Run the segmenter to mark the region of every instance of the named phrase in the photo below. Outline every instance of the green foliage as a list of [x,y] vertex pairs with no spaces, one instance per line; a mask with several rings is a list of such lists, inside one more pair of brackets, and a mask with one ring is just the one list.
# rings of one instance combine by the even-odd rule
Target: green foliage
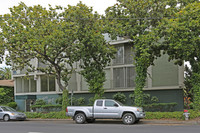
[[[179,111],[181,112],[146,112],[145,111],[146,115],[145,119],[170,119],[183,120],[185,119],[183,115],[183,111]],[[191,110],[187,111],[190,113],[189,118],[189,119],[193,119],[198,118],[200,117],[200,111]]]
[[60,111],[62,112],[53,112],[42,114],[41,117],[43,119],[70,119],[68,118],[70,117],[66,116],[65,112],[66,113],[65,111]]
[[48,104],[46,105],[32,105],[31,107],[34,111],[39,112],[53,112],[57,111],[57,112],[62,110],[62,105],[56,105]]
[[62,97],[58,97],[56,100],[56,104],[58,104],[62,105]]
[[[180,112],[176,111],[178,112],[146,112],[145,111],[146,115],[145,119],[169,119],[184,120],[183,111],[178,111]],[[29,118],[34,118],[51,119],[68,119],[70,118],[66,116],[64,111],[60,111],[62,112],[57,112],[43,113],[29,112],[25,112],[25,113],[28,119]],[[198,117],[200,117],[200,113],[199,111],[189,110],[190,115],[190,119],[200,118]]]
[[[10,53],[7,58],[7,61],[13,64],[13,69],[21,70],[26,68],[27,74],[38,70],[48,74],[55,75],[58,85],[61,90],[65,90],[71,77],[71,76],[75,69],[73,64],[81,60],[80,66],[82,71],[80,72],[84,77],[88,83],[90,92],[95,93],[95,99],[102,97],[104,92],[103,87],[103,83],[105,80],[105,73],[103,70],[110,62],[114,55],[115,49],[105,41],[102,33],[104,33],[104,28],[101,16],[96,13],[93,13],[93,10],[80,2],[75,6],[62,7],[58,6],[54,8],[50,6],[48,9],[39,5],[31,7],[29,7],[22,2],[17,6],[10,8],[10,14],[5,14],[0,21],[1,32],[0,37],[3,45]],[[34,68],[36,67],[29,62],[36,57],[39,61],[39,63],[43,63],[46,67],[42,67]],[[60,82],[64,80],[64,85]]]
[[43,113],[33,112],[23,112],[26,114],[27,118],[41,118],[42,114]]
[[184,120],[183,112],[146,112],[145,111],[146,115],[145,119],[171,119]]
[[[195,54],[200,52],[193,47],[199,45],[199,41],[197,41],[199,37],[199,29],[199,21],[195,18],[199,18],[198,12],[199,6],[191,5],[191,9],[187,8],[189,7],[183,8],[192,2],[188,0],[182,1],[160,0],[159,2],[155,0],[118,0],[118,3],[111,7],[106,10],[106,17],[108,20],[106,27],[108,33],[110,33],[112,38],[115,39],[119,36],[126,36],[132,40],[131,44],[134,46],[135,54],[135,63],[137,76],[135,81],[136,85],[135,92],[134,90],[135,99],[134,101],[137,106],[140,106],[144,104],[143,97],[143,88],[144,88],[147,76],[147,68],[151,65],[153,65],[153,60],[160,56],[161,56],[161,50],[166,50],[170,56],[169,60],[174,58],[179,59],[186,56],[190,58],[191,57],[195,61],[195,56],[187,56]],[[164,39],[169,41],[169,43],[162,42],[163,36]],[[173,49],[169,49],[169,45],[173,45]],[[185,26],[189,26],[192,28],[182,28]],[[184,43],[186,47],[181,46],[181,43]],[[178,12],[183,9],[186,11],[184,12]],[[180,20],[180,26],[176,23]],[[181,51],[182,47],[186,51]],[[199,0],[191,0],[194,2]],[[185,12],[189,12],[187,13],[185,18]],[[181,19],[185,19],[186,21],[182,21]],[[182,60],[178,62],[182,64]],[[112,18],[119,18],[117,20]],[[194,21],[187,21],[192,19]],[[191,38],[195,40],[191,41]],[[198,52],[190,52],[192,51],[196,51]],[[176,19],[172,18],[176,17]],[[162,25],[159,24],[162,23]]]
[[68,90],[64,89],[66,90],[63,90],[62,99],[62,110],[65,111],[67,106],[69,105],[68,100]]
[[11,68],[10,67],[6,67],[4,68],[0,68],[0,80],[11,80]]
[[25,113],[28,119],[29,118],[35,118],[50,119],[69,119],[69,117],[67,117],[64,111],[60,111],[62,112],[57,112],[43,113],[29,112],[25,112]]
[[80,106],[85,104],[85,98],[81,97],[77,99],[77,105]]
[[89,105],[92,106],[93,106],[96,99],[93,98],[95,97],[91,97],[90,99],[89,97]]
[[76,105],[77,101],[78,100],[74,97],[70,98],[72,97],[69,97],[68,100],[69,105],[72,106]]
[[[143,105],[151,104],[154,103],[158,103],[159,101],[159,99],[155,96],[151,96],[150,94],[144,93],[143,96],[143,103],[144,101]],[[135,106],[135,101],[134,103],[135,97],[134,98],[135,95],[134,94],[130,94],[129,97],[132,101],[132,105],[133,103]]]
[[15,109],[17,108],[17,103],[15,102],[11,102],[6,105],[12,108]]
[[0,88],[0,104],[7,104],[11,102],[14,102],[14,88],[10,87],[4,87]]
[[113,95],[113,99],[114,99],[122,103],[125,103],[126,101],[126,96],[122,93],[119,92]]
[[175,110],[175,108],[174,107],[178,104],[176,103],[153,103],[151,104],[143,105],[143,107],[145,111],[156,112],[171,112]]
[[46,102],[42,99],[37,99],[35,103],[35,105],[46,105]]
[[[72,97],[72,102],[73,100],[72,105],[79,106],[86,104],[85,103],[85,98],[81,97],[77,99],[74,97]],[[62,103],[62,97],[60,97],[56,99],[56,103],[61,105]],[[68,102],[70,106],[71,104],[71,98],[68,98]]]
[[191,66],[191,70],[190,77],[186,79],[186,87],[190,87],[189,91],[192,92],[193,98],[194,108],[198,110],[200,110],[200,89],[199,91],[200,86],[199,82],[200,78],[200,51],[199,38],[200,30],[196,30],[200,28],[199,22],[200,24],[200,15],[199,17],[200,9],[200,5],[199,1],[195,0],[191,2],[187,1],[184,6],[186,7],[182,8],[179,8],[181,9],[174,14],[175,18],[168,19],[166,18],[162,20],[160,24],[154,32],[155,32],[157,36],[161,38],[163,36],[164,40],[162,44],[160,44],[163,48],[163,49],[169,56],[169,60],[176,60],[175,64],[182,65],[184,61],[188,61],[189,62]]

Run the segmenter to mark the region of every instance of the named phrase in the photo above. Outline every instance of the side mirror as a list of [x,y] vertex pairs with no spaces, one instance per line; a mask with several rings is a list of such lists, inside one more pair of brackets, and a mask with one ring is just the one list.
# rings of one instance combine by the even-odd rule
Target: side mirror
[[1,110],[0,108],[0,112],[4,112]]
[[115,107],[119,107],[118,104],[115,103],[114,105]]

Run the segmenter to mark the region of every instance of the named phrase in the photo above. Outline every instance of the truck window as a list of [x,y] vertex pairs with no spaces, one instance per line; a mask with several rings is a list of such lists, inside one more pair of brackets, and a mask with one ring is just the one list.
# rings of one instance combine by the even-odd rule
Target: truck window
[[105,106],[115,107],[114,106],[116,103],[113,101],[105,101]]
[[97,101],[96,106],[102,106],[103,105],[103,101]]

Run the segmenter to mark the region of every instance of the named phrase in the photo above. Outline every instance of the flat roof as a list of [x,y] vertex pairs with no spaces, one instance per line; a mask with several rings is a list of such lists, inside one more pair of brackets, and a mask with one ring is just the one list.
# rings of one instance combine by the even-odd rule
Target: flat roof
[[0,86],[10,87],[14,87],[14,80],[0,80]]

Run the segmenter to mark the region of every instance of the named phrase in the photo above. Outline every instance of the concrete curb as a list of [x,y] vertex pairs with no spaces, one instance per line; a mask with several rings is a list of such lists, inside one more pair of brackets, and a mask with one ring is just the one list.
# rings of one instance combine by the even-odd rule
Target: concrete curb
[[[185,121],[181,120],[151,120],[143,119],[138,123],[141,124],[157,125],[200,125],[200,120],[189,120]],[[73,122],[73,120],[71,119],[42,119],[38,118],[36,119],[28,118],[27,121],[60,121]],[[105,119],[101,119],[97,120],[97,123],[110,123],[114,122],[114,123],[118,122],[122,122],[121,120]]]

